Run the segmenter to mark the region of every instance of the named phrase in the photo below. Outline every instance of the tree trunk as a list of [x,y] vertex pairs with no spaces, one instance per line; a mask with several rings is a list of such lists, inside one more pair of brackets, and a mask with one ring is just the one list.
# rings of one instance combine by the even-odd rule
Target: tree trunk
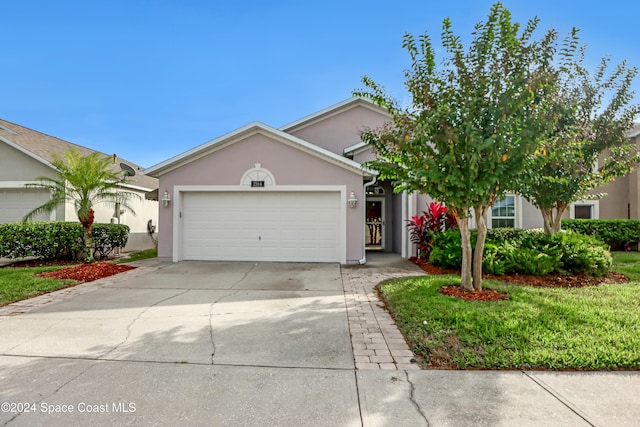
[[91,208],[87,214],[87,218],[79,218],[83,228],[84,240],[85,251],[86,255],[85,259],[85,263],[91,263],[95,261],[93,254],[93,238],[92,231],[94,219],[94,212]]
[[544,223],[544,229],[545,233],[550,234],[555,234],[561,230],[561,222],[563,213],[565,212],[568,205],[563,203],[555,207],[539,207],[542,214]]
[[478,234],[477,235],[477,240],[473,257],[473,286],[475,290],[482,290],[482,266],[484,247],[487,233],[486,214],[486,208],[479,206],[473,208],[474,209]]
[[472,281],[472,252],[468,217],[461,218],[456,215],[456,218],[461,235],[462,247],[461,281],[461,287],[466,290],[473,290]]

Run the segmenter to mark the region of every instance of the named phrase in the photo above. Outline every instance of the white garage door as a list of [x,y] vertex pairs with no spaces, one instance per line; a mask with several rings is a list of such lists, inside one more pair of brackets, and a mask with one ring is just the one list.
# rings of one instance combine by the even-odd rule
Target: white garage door
[[183,260],[293,261],[308,262],[340,262],[340,192],[188,192],[183,194],[183,245]]
[[[22,221],[23,217],[33,209],[42,205],[49,200],[49,192],[37,189],[0,189],[0,223],[18,222]],[[44,220],[49,219],[49,215],[43,214],[33,219]]]

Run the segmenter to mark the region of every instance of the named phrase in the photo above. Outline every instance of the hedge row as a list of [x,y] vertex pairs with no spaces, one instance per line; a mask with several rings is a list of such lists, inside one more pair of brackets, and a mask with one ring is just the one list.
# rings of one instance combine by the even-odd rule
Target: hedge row
[[[613,261],[610,253],[603,242],[592,236],[588,236],[569,231],[549,235],[539,230],[495,229],[488,232],[483,257],[483,272],[495,275],[516,274],[544,275],[553,273],[566,274],[578,274],[583,273],[601,277],[609,272]],[[433,264],[446,268],[460,268],[462,253],[460,233],[447,231],[439,234],[435,237],[429,261]],[[475,245],[477,234],[474,229],[472,236],[472,244]]]
[[562,229],[571,230],[581,234],[595,236],[600,239],[613,248],[619,250],[629,249],[631,245],[640,242],[640,220],[610,219],[602,219],[598,220],[586,219],[567,219],[562,221]]
[[[84,244],[83,231],[80,223],[55,221],[53,222],[25,222],[0,224],[0,257],[9,258],[36,257],[40,259],[64,259],[77,260],[83,258]],[[124,247],[128,241],[129,227],[121,224],[101,224],[95,223],[93,227],[94,247],[94,257],[99,259],[107,257],[114,249]]]

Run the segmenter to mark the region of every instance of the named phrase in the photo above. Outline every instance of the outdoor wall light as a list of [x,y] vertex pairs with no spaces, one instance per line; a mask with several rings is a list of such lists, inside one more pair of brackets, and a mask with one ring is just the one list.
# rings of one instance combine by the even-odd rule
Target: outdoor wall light
[[162,203],[165,208],[169,206],[171,199],[169,192],[165,190],[162,197]]
[[358,199],[356,197],[353,191],[352,191],[349,196],[348,201],[350,207],[352,208],[356,207]]

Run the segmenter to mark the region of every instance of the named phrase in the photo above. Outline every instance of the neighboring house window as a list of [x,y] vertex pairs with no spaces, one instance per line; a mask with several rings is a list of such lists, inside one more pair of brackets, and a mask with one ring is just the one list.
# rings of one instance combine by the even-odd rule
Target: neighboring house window
[[592,210],[593,206],[591,205],[575,205],[574,208],[574,218],[579,219],[592,219]]
[[491,228],[508,227],[515,228],[516,224],[515,199],[515,195],[508,195],[494,204],[491,210]]
[[571,219],[599,219],[599,200],[580,200],[570,205],[569,211],[569,215]]

